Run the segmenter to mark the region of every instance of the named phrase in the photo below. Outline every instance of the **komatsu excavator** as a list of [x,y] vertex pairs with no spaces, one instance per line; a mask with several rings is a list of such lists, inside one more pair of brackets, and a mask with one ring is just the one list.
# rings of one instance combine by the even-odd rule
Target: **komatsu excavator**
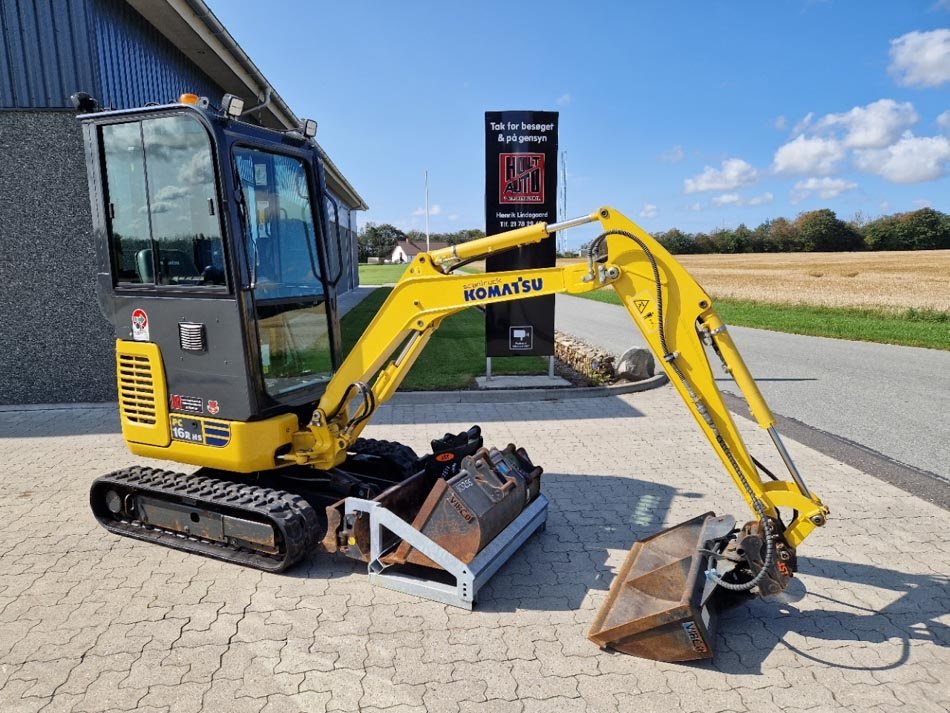
[[[622,214],[607,206],[573,220],[531,226],[416,255],[368,327],[344,357],[335,294],[349,244],[341,235],[339,209],[326,189],[323,154],[315,141],[315,121],[281,133],[245,121],[241,98],[225,94],[219,108],[204,98],[185,94],[177,102],[126,110],[101,110],[89,95],[73,96],[82,123],[98,259],[98,293],[102,311],[116,329],[116,366],[122,434],[132,454],[199,467],[189,475],[138,465],[100,477],[91,485],[90,507],[109,532],[269,571],[281,571],[316,551],[339,552],[384,567],[440,568],[434,551],[471,563],[490,549],[533,502],[540,502],[541,472],[522,447],[484,448],[480,428],[436,439],[423,458],[403,444],[360,438],[379,406],[392,396],[444,319],[467,308],[558,293],[580,294],[613,287],[754,516],[739,528],[733,518],[707,513],[632,545],[588,634],[598,645],[653,659],[680,661],[711,657],[717,599],[725,590],[770,595],[783,591],[796,569],[796,549],[812,530],[825,524],[828,510],[806,486],[777,433],[772,415],[708,295],[660,244]],[[579,264],[484,274],[456,272],[466,264],[589,223],[599,224],[600,232]],[[767,430],[792,479],[780,480],[749,454],[716,385],[707,355],[707,347],[733,376],[759,426]],[[403,536],[389,530],[383,545],[372,540],[366,514],[346,506],[352,500],[384,506],[404,521]],[[439,547],[420,551],[416,531]]]

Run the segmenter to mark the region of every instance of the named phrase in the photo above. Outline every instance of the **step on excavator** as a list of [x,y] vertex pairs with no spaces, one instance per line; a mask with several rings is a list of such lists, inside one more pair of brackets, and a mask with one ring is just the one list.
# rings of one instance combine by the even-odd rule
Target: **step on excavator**
[[[709,512],[633,544],[590,628],[589,638],[599,646],[662,661],[686,661],[711,657],[719,602],[728,593],[771,596],[784,590],[796,569],[796,547],[825,521],[829,511],[806,486],[775,428],[775,421],[707,293],[660,244],[622,214],[608,206],[562,223],[533,225],[417,255],[352,349],[343,354],[336,293],[353,243],[347,220],[326,186],[325,158],[315,139],[316,123],[307,119],[295,130],[279,131],[252,124],[240,98],[226,94],[217,107],[205,97],[182,95],[177,102],[125,110],[101,110],[94,98],[81,93],[73,96],[83,131],[98,262],[98,295],[102,312],[115,328],[119,412],[124,440],[133,454],[198,467],[187,474],[138,465],[100,476],[91,485],[90,504],[96,519],[112,533],[272,572],[282,571],[319,550],[367,561],[371,576],[400,570],[453,571],[475,587],[517,550],[547,515],[541,470],[522,447],[485,448],[480,427],[433,439],[430,453],[421,456],[404,444],[360,437],[380,405],[393,395],[442,321],[459,311],[503,301],[613,287],[754,516],[746,524]],[[486,274],[458,273],[458,268],[489,255],[548,239],[555,233],[594,222],[601,229],[578,264]],[[707,352],[721,360],[746,399],[752,416],[771,438],[791,478],[781,480],[750,455],[716,386]]]

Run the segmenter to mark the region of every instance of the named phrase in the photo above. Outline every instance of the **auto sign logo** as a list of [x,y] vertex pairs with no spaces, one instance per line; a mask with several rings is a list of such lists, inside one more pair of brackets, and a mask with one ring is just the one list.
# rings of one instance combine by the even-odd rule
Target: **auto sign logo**
[[540,204],[544,202],[544,154],[538,153],[501,153],[499,157],[499,203],[504,204]]

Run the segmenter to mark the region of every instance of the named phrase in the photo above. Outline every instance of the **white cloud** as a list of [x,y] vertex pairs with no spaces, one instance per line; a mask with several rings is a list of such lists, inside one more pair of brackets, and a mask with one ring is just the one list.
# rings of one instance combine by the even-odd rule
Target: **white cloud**
[[[442,211],[440,204],[433,204],[429,206],[429,216],[435,216],[440,215]],[[424,207],[419,207],[411,214],[414,216],[425,216],[426,212]]]
[[721,170],[717,170],[709,166],[705,167],[702,173],[695,177],[684,179],[684,193],[691,193],[717,190],[722,191],[729,190],[753,183],[757,180],[758,175],[756,170],[744,160],[737,158],[730,158],[723,161],[721,165]]
[[563,93],[556,101],[557,105],[561,106],[565,106],[571,102],[572,98],[569,93]]
[[950,82],[950,29],[943,28],[927,32],[913,31],[891,41],[889,71],[899,85],[915,87],[935,87]]
[[896,141],[903,131],[917,122],[919,118],[911,102],[898,103],[891,99],[881,99],[862,107],[858,106],[845,113],[825,115],[815,126],[815,130],[842,128],[846,131],[842,142],[848,148],[881,148],[889,145]]
[[796,182],[790,194],[790,199],[794,204],[816,193],[823,199],[830,199],[836,197],[842,193],[857,189],[856,183],[839,178],[831,178],[827,177],[821,178],[813,177]]
[[681,161],[686,156],[681,145],[675,145],[669,150],[660,155],[660,160],[665,162],[674,163]]
[[806,138],[801,135],[794,140],[783,145],[776,151],[773,162],[773,168],[776,173],[788,173],[828,175],[835,170],[835,166],[845,155],[844,149],[836,139],[832,138],[827,139],[818,137]]
[[454,214],[450,214],[447,216],[448,220],[453,222],[458,220],[460,216],[458,215],[460,214],[456,214],[452,213]]
[[918,199],[913,201],[914,206],[919,209],[927,208],[931,207],[931,202],[926,199]]
[[736,193],[728,193],[717,196],[712,199],[712,204],[717,207],[730,206],[755,206],[770,203],[774,198],[773,194],[768,191],[760,195],[746,198]]
[[778,130],[784,130],[787,125],[787,120],[784,115],[780,115],[774,119],[773,124],[774,128]]
[[814,112],[809,112],[799,121],[795,125],[792,130],[793,135],[798,135],[805,131],[811,124],[814,118]]
[[773,194],[770,192],[766,192],[758,196],[753,196],[746,200],[746,205],[754,206],[759,205],[767,204],[772,202],[774,198]]
[[657,213],[657,206],[649,203],[645,203],[639,215],[642,218],[652,218],[656,217]]
[[879,206],[879,210],[883,211],[887,211],[890,207],[890,205],[888,201],[885,200],[880,202]]
[[950,140],[943,136],[925,137],[916,137],[908,130],[898,142],[884,149],[868,149],[855,151],[855,163],[861,170],[877,174],[894,183],[915,183],[937,179],[945,174],[950,157]]
[[942,113],[937,117],[936,122],[938,126],[946,132],[950,132],[950,109]]
[[741,199],[739,195],[735,193],[728,193],[717,196],[712,199],[712,204],[716,206],[732,205],[739,204]]
[[700,212],[703,208],[702,204],[699,202],[695,202],[690,206],[690,210],[696,212]]

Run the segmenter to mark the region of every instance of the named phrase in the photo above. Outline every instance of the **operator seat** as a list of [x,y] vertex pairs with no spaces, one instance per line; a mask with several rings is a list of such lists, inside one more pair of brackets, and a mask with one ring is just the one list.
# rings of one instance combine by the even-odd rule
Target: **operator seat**
[[[162,276],[172,284],[198,284],[201,280],[201,274],[198,270],[192,258],[184,251],[173,249],[159,251]],[[138,251],[135,261],[136,271],[142,283],[154,283],[152,252],[151,248]]]

